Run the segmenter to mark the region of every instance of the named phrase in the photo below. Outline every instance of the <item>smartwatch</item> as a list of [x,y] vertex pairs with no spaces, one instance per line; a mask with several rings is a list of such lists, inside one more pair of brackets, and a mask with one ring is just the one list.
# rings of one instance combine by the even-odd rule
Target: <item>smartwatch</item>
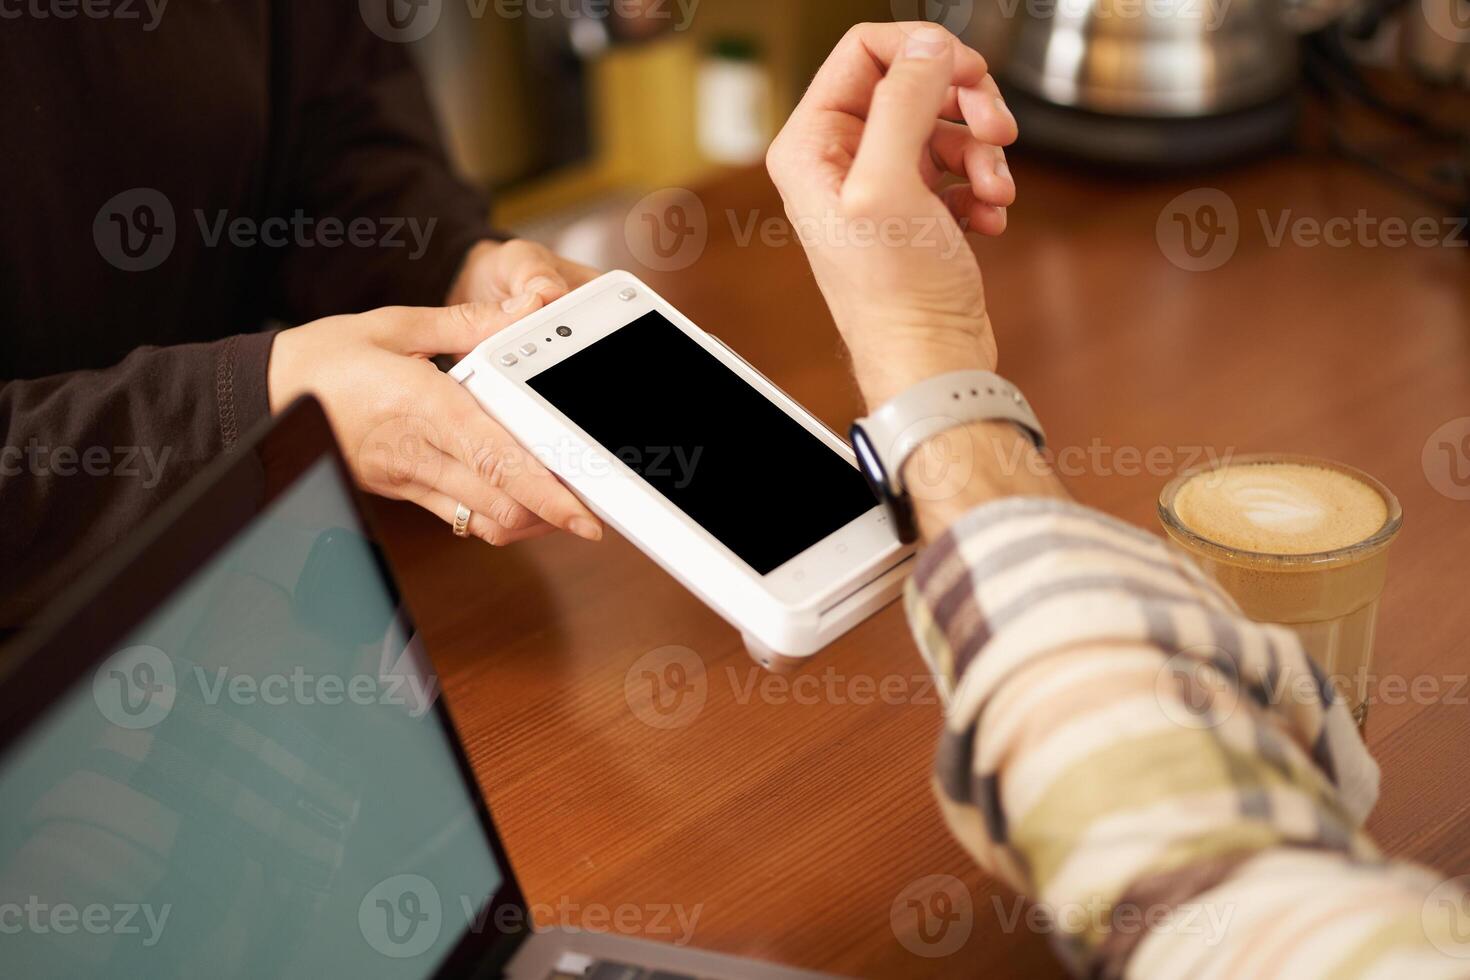
[[996,374],[984,371],[963,371],[940,375],[914,385],[867,417],[856,421],[851,428],[851,440],[861,469],[879,501],[885,507],[901,542],[911,544],[919,538],[912,498],[903,481],[903,467],[916,449],[939,434],[974,422],[1008,421],[1017,425],[1039,449],[1045,448],[1045,435],[1036,416],[1019,389]]

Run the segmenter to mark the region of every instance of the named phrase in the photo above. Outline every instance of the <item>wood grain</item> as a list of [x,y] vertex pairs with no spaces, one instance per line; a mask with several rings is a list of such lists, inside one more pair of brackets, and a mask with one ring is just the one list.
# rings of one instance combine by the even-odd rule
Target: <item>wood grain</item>
[[[1042,934],[1008,925],[1015,898],[983,876],[944,830],[927,777],[940,714],[897,607],[886,610],[819,656],[799,688],[780,680],[764,690],[735,633],[623,540],[591,545],[560,537],[502,551],[458,540],[413,507],[379,504],[379,519],[476,770],[531,901],[697,907],[696,945],[857,976],[1061,976]],[[1423,216],[1421,207],[1347,165],[1301,156],[1216,175],[1206,182],[1229,193],[1242,217],[1238,253],[1220,270],[1191,274],[1169,263],[1155,240],[1156,220],[1170,199],[1205,180],[1144,183],[1088,175],[1021,158],[1014,161],[1022,196],[1005,239],[980,245],[1005,372],[1030,393],[1058,448],[1076,447],[1067,481],[1079,499],[1154,530],[1155,497],[1171,472],[1201,452],[1299,451],[1335,457],[1374,472],[1400,496],[1406,516],[1379,622],[1378,671],[1438,682],[1439,698],[1374,704],[1367,733],[1386,776],[1371,828],[1388,853],[1470,873],[1470,798],[1461,769],[1470,737],[1465,556],[1470,552],[1470,504],[1437,493],[1420,463],[1426,441],[1442,423],[1470,414],[1470,250],[1271,245],[1258,217]],[[740,245],[734,230],[753,217],[781,220],[780,201],[762,173],[736,173],[698,192],[709,216],[710,246],[690,270],[663,276],[630,267],[841,431],[860,409],[838,340],[798,246]],[[705,706],[684,727],[666,731],[639,720],[624,692],[630,669],[649,652],[672,645],[692,649],[704,667]],[[906,886],[932,874],[963,881],[973,924],[964,946],[946,956],[918,956],[899,940],[889,914]]]

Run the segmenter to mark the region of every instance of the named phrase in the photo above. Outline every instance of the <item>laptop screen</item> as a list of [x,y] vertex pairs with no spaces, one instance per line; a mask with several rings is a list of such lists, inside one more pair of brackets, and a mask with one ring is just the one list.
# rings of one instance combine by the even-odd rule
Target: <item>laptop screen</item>
[[487,929],[485,908],[505,880],[446,722],[434,705],[438,686],[331,459],[316,462],[44,714],[0,759],[0,952],[7,976],[181,976],[310,978],[419,977],[431,975],[468,929]]

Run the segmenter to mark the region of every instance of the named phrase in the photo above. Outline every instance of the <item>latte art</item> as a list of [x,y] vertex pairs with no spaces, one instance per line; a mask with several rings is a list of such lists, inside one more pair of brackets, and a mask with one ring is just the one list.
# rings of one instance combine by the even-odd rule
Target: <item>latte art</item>
[[1261,528],[1281,533],[1307,533],[1319,527],[1327,517],[1326,503],[1312,496],[1305,488],[1293,485],[1275,474],[1263,473],[1250,478],[1227,493],[1227,500],[1248,520]]
[[1366,474],[1337,463],[1305,457],[1259,456],[1238,458],[1215,469],[1179,476],[1161,492],[1159,511],[1165,532],[1252,620],[1288,627],[1344,698],[1360,727],[1367,717],[1374,629],[1386,577],[1389,547],[1402,527],[1402,513],[1391,491]]
[[1376,490],[1342,472],[1295,463],[1260,463],[1229,466],[1198,475],[1181,487],[1174,505],[1181,521],[1202,536],[1230,548],[1262,553],[1303,554],[1330,551],[1364,541],[1382,528],[1388,517],[1387,504]]

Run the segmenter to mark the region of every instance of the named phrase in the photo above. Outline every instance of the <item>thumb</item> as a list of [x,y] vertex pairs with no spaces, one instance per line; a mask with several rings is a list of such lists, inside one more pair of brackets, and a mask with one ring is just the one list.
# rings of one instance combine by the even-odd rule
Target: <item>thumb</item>
[[942,27],[931,25],[917,28],[907,35],[900,58],[894,62],[875,90],[862,140],[844,189],[844,203],[859,202],[870,206],[875,197],[880,199],[896,188],[902,191],[926,188],[918,165],[929,144],[953,82],[956,42],[954,36]]
[[445,354],[462,356],[471,352],[487,339],[544,305],[540,297],[534,297],[532,302],[513,313],[507,313],[498,302],[474,302],[442,308],[402,309],[406,321],[391,326],[385,344],[403,354],[428,357]]

